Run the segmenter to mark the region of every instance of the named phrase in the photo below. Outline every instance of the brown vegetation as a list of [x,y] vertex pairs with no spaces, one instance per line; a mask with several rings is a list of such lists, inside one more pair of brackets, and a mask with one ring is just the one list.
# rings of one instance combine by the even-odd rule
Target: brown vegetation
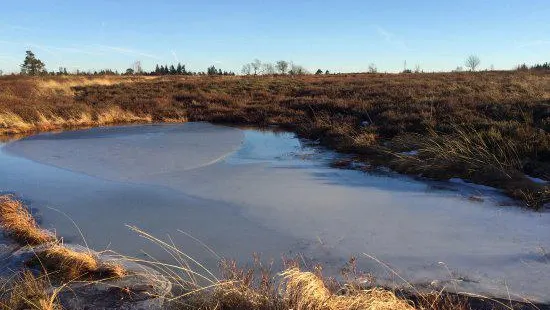
[[50,242],[55,241],[55,237],[50,233],[39,228],[35,220],[20,201],[14,199],[10,196],[6,195],[2,195],[0,198],[0,227],[12,238],[17,242],[24,245],[38,245]]
[[491,298],[478,295],[467,295],[440,291],[420,292],[416,290],[394,290],[363,283],[357,279],[346,277],[344,283],[331,278],[323,277],[319,268],[315,268],[313,272],[300,270],[296,263],[292,262],[281,272],[275,275],[270,269],[256,263],[255,267],[242,269],[233,262],[221,262],[222,278],[206,288],[190,285],[181,296],[177,295],[172,299],[176,301],[171,305],[171,309],[238,310],[351,310],[355,309],[386,310],[418,309],[425,310],[533,310],[550,309],[547,305],[533,304],[533,303]]
[[90,253],[77,252],[64,246],[58,242],[54,235],[40,228],[23,203],[6,194],[0,197],[0,226],[5,233],[12,238],[22,246],[30,245],[34,246],[41,245],[45,245],[45,249],[37,251],[34,258],[28,262],[29,266],[37,267],[44,272],[56,279],[67,281],[94,279],[101,279],[124,276],[124,269],[120,266],[116,264],[100,264],[95,256]]
[[[310,76],[216,77],[124,77],[94,78],[48,77],[44,78],[12,77],[0,78],[0,132],[9,133],[132,122],[158,122],[203,121],[260,126],[274,126],[295,131],[301,136],[316,140],[338,151],[356,154],[358,159],[389,166],[397,171],[441,179],[457,177],[504,189],[510,196],[522,200],[529,207],[538,208],[550,199],[548,186],[531,181],[524,174],[550,180],[550,73],[532,71],[522,72],[498,72],[417,74],[357,74]],[[401,151],[418,150],[419,156],[402,156]]]
[[36,277],[30,270],[24,270],[16,278],[3,285],[0,291],[0,310],[17,310],[21,309],[40,310],[60,310],[61,308],[57,300],[57,296],[58,290],[52,290],[50,284],[47,280],[47,277]]
[[392,292],[381,288],[361,289],[350,286],[345,294],[333,294],[325,285],[322,279],[310,272],[303,272],[296,268],[286,269],[283,273],[286,288],[283,297],[291,306],[288,308],[299,310],[319,309],[334,310],[411,310],[415,309],[411,304],[399,298]]
[[125,276],[125,271],[120,265],[114,264],[101,264],[93,254],[84,252],[77,252],[61,245],[54,245],[43,251],[38,252],[28,265],[38,267],[46,273],[53,279],[65,282],[91,280],[115,278],[119,278]]

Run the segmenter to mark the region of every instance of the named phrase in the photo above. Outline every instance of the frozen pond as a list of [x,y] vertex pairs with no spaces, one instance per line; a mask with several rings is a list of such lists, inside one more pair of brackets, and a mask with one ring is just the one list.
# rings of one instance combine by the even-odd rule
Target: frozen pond
[[[53,229],[67,242],[83,243],[72,221],[83,231],[87,244],[97,250],[108,249],[134,256],[150,255],[161,260],[171,259],[159,248],[130,231],[124,224],[135,225],[162,239],[169,237],[187,253],[202,261],[215,270],[218,259],[181,231],[191,234],[215,250],[219,255],[245,262],[251,261],[252,253],[260,253],[264,259],[301,256],[306,264],[322,263],[328,272],[336,272],[352,256],[356,256],[359,269],[373,273],[379,280],[402,283],[382,265],[362,254],[372,255],[391,266],[405,279],[415,284],[428,284],[435,280],[454,289],[506,297],[510,294],[550,303],[550,214],[533,212],[502,204],[507,201],[498,191],[460,183],[425,182],[383,173],[369,173],[331,168],[328,164],[335,154],[317,147],[304,144],[292,134],[244,130],[201,123],[114,127],[58,133],[41,134],[5,144],[0,151],[0,191],[16,193],[37,210],[42,226]],[[473,195],[482,199],[467,199]]]

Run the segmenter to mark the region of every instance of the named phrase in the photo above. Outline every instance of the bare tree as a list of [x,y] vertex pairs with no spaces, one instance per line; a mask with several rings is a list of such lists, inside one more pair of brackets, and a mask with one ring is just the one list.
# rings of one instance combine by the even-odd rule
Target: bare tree
[[291,68],[290,71],[288,73],[292,75],[300,75],[309,74],[309,73],[303,66],[297,65],[293,63],[290,64]]
[[141,65],[141,61],[138,60],[136,61],[132,64],[132,68],[135,74],[139,74],[143,73],[142,67]]
[[371,73],[377,73],[378,71],[376,65],[373,63],[371,63],[368,68],[368,72]]
[[465,66],[471,70],[469,71],[475,71],[476,69],[479,65],[481,61],[480,60],[478,56],[474,55],[470,55],[466,60],[465,62]]
[[276,62],[276,67],[280,74],[285,74],[287,72],[289,65],[290,64],[286,61],[282,60]]
[[260,60],[256,59],[251,63],[252,68],[254,72],[254,75],[257,75],[261,68],[261,66],[262,64]]
[[1,69],[0,71],[0,76],[4,75],[3,74],[3,71]]
[[248,63],[244,65],[243,66],[241,71],[243,75],[250,75],[252,71],[252,65],[249,63]]
[[270,63],[263,63],[261,67],[262,74],[268,75],[272,75],[276,73],[276,71],[274,65]]

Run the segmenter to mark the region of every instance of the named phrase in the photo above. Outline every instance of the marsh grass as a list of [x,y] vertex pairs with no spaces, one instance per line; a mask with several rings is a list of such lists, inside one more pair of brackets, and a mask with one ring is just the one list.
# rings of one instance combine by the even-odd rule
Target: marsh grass
[[78,252],[61,245],[53,245],[42,251],[36,253],[35,255],[26,265],[37,268],[48,274],[50,278],[58,282],[63,283],[77,281],[88,281],[106,279],[122,278],[126,275],[126,271],[121,265],[117,264],[100,263],[97,257],[90,253],[84,252]]
[[[404,140],[394,139],[393,143],[400,145],[406,145],[415,150],[415,154],[399,152],[388,150],[389,155],[393,157],[390,166],[398,171],[415,174],[437,179],[461,178],[503,189],[510,196],[522,200],[527,206],[535,209],[541,207],[550,200],[550,194],[547,186],[534,183],[524,173],[525,158],[522,154],[532,152],[532,140],[515,140],[507,138],[499,131],[492,129],[481,131],[469,126],[453,126],[453,134],[447,135],[442,135],[433,131],[423,136],[408,136]],[[411,140],[417,142],[411,144]]]
[[280,272],[273,271],[273,263],[263,264],[259,256],[254,256],[254,263],[252,267],[240,268],[235,260],[220,259],[220,277],[216,276],[199,262],[181,251],[169,241],[163,241],[136,227],[129,227],[137,234],[158,245],[172,257],[175,263],[167,263],[154,260],[137,260],[129,257],[125,258],[151,267],[171,280],[175,287],[175,295],[169,300],[172,309],[217,309],[238,310],[321,309],[333,310],[346,309],[414,309],[408,301],[398,298],[391,291],[380,288],[362,289],[358,286],[336,284],[328,278],[328,285],[321,275],[299,270],[297,261],[291,260],[285,261],[284,271]]
[[38,245],[56,241],[55,237],[50,233],[40,228],[33,217],[21,201],[19,201],[8,195],[2,195],[0,198],[0,226],[6,233],[9,236],[22,245]]
[[23,270],[12,279],[3,284],[0,290],[0,309],[5,310],[17,310],[21,309],[38,310],[61,310],[62,308],[57,299],[58,294],[65,288],[63,286],[54,289],[48,280],[47,276],[37,276],[28,270]]
[[[171,237],[164,241],[136,227],[130,227],[133,231],[164,249],[174,259],[174,263],[161,262],[154,259],[146,260],[124,257],[153,268],[171,281],[175,288],[173,295],[168,300],[168,309],[241,310],[281,310],[285,309],[306,310],[352,310],[356,309],[385,310],[417,309],[430,310],[513,310],[528,309],[532,310],[545,309],[526,300],[522,302],[490,298],[485,296],[466,293],[451,293],[446,291],[447,286],[437,290],[418,289],[403,278],[386,264],[372,256],[365,254],[367,258],[372,259],[390,272],[395,274],[406,285],[402,289],[392,289],[375,285],[376,281],[365,274],[357,271],[355,264],[356,260],[352,258],[342,271],[342,281],[331,277],[327,278],[322,275],[322,266],[315,266],[309,271],[301,269],[299,260],[284,260],[282,270],[275,270],[272,263],[264,264],[259,256],[255,255],[252,266],[240,267],[235,260],[220,259],[220,277],[215,276],[216,272],[206,269],[200,262],[185,254],[171,242]],[[210,248],[201,243],[210,252]]]
[[40,228],[31,214],[22,202],[9,195],[2,195],[0,198],[0,226],[5,233],[12,238],[22,246],[37,246],[41,245],[45,248],[37,251],[32,259],[27,264],[29,266],[37,268],[47,274],[53,279],[63,282],[79,280],[88,280],[110,278],[117,278],[125,276],[125,270],[119,264],[105,264],[99,263],[98,258],[91,253],[79,252],[66,247],[51,233]]

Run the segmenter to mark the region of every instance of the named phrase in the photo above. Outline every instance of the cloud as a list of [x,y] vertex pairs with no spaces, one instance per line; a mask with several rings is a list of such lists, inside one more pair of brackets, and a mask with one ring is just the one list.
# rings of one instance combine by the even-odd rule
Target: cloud
[[396,35],[388,31],[382,27],[378,25],[375,25],[374,27],[379,36],[383,38],[385,42],[394,46],[400,49],[406,50],[410,50],[405,42],[397,37]]
[[112,51],[127,55],[134,56],[138,56],[150,58],[160,60],[161,58],[155,55],[150,54],[135,50],[123,47],[110,46],[104,45],[97,45],[99,48],[105,51]]

